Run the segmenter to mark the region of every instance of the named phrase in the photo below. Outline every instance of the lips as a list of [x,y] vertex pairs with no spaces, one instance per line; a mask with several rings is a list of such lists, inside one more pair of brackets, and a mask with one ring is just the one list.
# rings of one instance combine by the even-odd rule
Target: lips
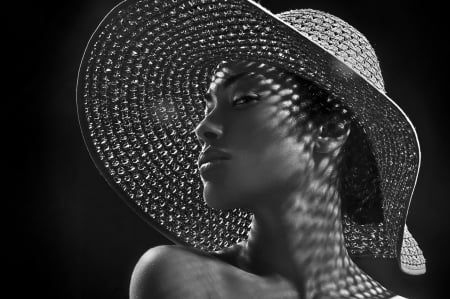
[[231,157],[231,155],[222,150],[215,148],[210,147],[201,153],[198,162],[198,166],[200,167],[204,164],[210,162],[212,162],[222,160],[229,160]]

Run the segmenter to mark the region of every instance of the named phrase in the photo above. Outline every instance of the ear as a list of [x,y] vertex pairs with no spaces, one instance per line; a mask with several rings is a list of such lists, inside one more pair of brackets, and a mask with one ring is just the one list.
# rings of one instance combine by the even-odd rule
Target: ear
[[319,133],[315,141],[315,146],[314,148],[315,152],[325,154],[334,152],[342,148],[346,141],[350,133],[350,127],[347,122],[340,120],[333,120],[319,127]]

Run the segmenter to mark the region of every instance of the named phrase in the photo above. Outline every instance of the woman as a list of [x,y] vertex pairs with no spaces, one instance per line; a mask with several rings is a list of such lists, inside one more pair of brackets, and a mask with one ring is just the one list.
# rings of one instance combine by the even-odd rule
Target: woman
[[[209,257],[189,249],[166,247],[151,249],[138,263],[132,280],[131,298],[182,298],[316,298],[368,298],[392,298],[393,294],[367,275],[351,260],[345,247],[341,216],[338,171],[342,149],[350,133],[350,117],[344,108],[312,83],[273,67],[253,62],[222,65],[215,74],[206,97],[206,115],[195,131],[204,148],[199,159],[200,171],[204,185],[204,197],[209,206],[218,209],[245,208],[255,214],[248,240]],[[357,154],[354,147],[347,155]]]
[[[400,255],[405,220],[420,163],[420,151],[414,128],[402,110],[386,96],[377,59],[367,40],[355,29],[338,18],[318,11],[300,10],[274,15],[251,1],[192,0],[167,2],[151,1],[125,2],[116,7],[100,25],[90,42],[81,65],[78,94],[80,120],[88,146],[97,165],[111,185],[150,223],[177,242],[207,250],[211,253],[184,246],[159,247],[149,250],[138,263],[132,277],[130,293],[133,298],[394,298],[393,294],[371,278],[356,266],[349,256],[398,257],[413,270],[422,271],[420,256],[409,249],[409,255]],[[247,231],[249,218],[245,211],[252,212],[251,231]],[[201,148],[189,132],[196,126],[195,132]],[[201,191],[209,208],[198,198]],[[202,184],[196,183],[200,174]]]

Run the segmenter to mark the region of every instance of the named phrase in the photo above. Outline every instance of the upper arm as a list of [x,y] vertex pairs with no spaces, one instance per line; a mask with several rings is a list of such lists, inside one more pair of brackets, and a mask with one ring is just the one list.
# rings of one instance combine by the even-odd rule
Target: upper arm
[[168,299],[175,298],[183,298],[178,296],[179,290],[174,289],[177,279],[176,274],[177,270],[174,268],[176,260],[179,260],[177,253],[171,246],[158,246],[149,250],[140,258],[135,267],[131,277],[130,286],[130,299],[164,298]]
[[130,299],[137,299],[160,298],[170,299],[181,298],[207,298],[211,288],[210,284],[204,279],[207,268],[201,258],[180,247],[174,246],[158,246],[147,251],[140,259],[136,265],[132,274],[130,285]]
[[130,284],[130,299],[139,299],[150,298],[152,292],[155,292],[154,288],[160,284],[157,280],[159,276],[158,271],[161,271],[161,265],[162,261],[157,259],[163,258],[164,252],[163,246],[159,246],[161,247],[156,247],[149,250],[140,258],[135,267],[132,274]]

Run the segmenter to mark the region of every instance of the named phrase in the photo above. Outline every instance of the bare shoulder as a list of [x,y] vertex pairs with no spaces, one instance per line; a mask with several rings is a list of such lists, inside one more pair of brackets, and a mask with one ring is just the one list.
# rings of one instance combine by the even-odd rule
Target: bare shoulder
[[194,298],[198,299],[205,298],[297,298],[297,292],[290,283],[278,277],[261,277],[242,270],[208,253],[189,247],[175,246],[158,246],[147,251],[139,260],[132,275],[130,287],[130,299],[160,298],[164,299],[185,298]]
[[205,281],[207,277],[220,275],[220,270],[217,266],[213,258],[198,250],[181,246],[169,245],[155,247],[147,251],[140,259],[136,265],[132,275],[130,286],[130,299],[161,298],[208,298],[210,290]]

